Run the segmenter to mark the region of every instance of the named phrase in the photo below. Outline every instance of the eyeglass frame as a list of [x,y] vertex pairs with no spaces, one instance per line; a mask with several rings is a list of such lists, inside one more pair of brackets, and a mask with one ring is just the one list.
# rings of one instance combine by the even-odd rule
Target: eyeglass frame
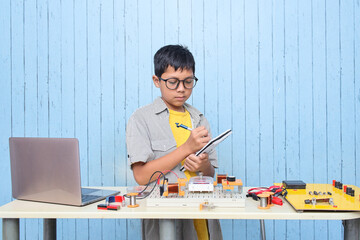
[[[175,78],[171,77],[173,78],[164,79],[158,76],[157,76],[159,80],[161,80],[165,82],[165,86],[170,90],[176,90],[179,86],[181,81],[182,83],[183,81],[183,85],[185,89],[193,89],[195,87],[198,80],[199,79],[195,76],[192,77],[194,81],[194,84],[192,88],[190,88],[186,87],[184,81],[190,78],[190,77],[187,78],[182,80]],[[178,82],[175,88],[173,89],[169,88],[167,85],[167,81],[171,79],[176,79]]]

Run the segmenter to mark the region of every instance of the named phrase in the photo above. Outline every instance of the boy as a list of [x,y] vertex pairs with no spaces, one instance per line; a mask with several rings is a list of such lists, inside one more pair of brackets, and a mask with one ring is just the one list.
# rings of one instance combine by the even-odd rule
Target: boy
[[[154,57],[155,74],[152,78],[155,86],[160,89],[161,97],[157,99],[151,104],[136,110],[129,120],[126,131],[126,137],[128,157],[136,182],[141,185],[147,184],[152,174],[156,171],[172,170],[181,178],[196,176],[196,172],[202,172],[204,176],[214,176],[214,167],[217,167],[217,157],[215,151],[197,156],[194,154],[210,141],[209,124],[205,117],[196,109],[185,102],[190,97],[198,79],[195,76],[195,63],[192,53],[186,48],[179,45],[167,45],[158,50]],[[222,239],[220,225],[218,220],[180,220],[176,222],[177,234],[179,239]],[[159,221],[156,219],[142,220],[143,239],[159,239]],[[175,174],[169,172],[166,176],[170,182],[178,182]],[[176,122],[188,126],[192,131],[177,127]],[[186,172],[179,171],[183,164]],[[155,180],[159,175],[155,175],[151,181]]]

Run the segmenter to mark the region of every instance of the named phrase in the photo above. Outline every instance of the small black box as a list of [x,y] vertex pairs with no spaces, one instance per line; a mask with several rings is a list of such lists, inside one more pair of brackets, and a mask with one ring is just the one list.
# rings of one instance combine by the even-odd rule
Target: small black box
[[283,187],[287,189],[306,189],[306,183],[302,182],[304,181],[298,180],[283,180]]

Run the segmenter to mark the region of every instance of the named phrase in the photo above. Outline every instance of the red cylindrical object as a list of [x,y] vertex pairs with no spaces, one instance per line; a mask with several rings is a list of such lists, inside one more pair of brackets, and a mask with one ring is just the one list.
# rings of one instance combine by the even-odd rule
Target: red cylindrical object
[[283,205],[283,204],[282,200],[278,197],[272,197],[272,203],[275,204],[279,205]]
[[124,198],[123,196],[115,196],[115,202],[121,202],[125,199]]
[[347,186],[345,185],[343,188],[344,192],[346,193]]
[[335,186],[335,184],[336,180],[333,180],[333,186]]

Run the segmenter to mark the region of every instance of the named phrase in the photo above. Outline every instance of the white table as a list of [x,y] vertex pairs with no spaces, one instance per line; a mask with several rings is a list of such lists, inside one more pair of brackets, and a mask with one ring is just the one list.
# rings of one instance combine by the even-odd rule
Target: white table
[[[182,208],[146,207],[146,203],[142,200],[136,201],[141,205],[137,208],[129,208],[125,207],[118,211],[98,210],[97,203],[92,204],[82,207],[76,207],[27,201],[15,200],[5,205],[0,207],[0,217],[3,218],[3,239],[19,239],[19,218],[40,218],[44,219],[44,239],[56,239],[56,219],[61,218],[108,219],[161,219],[161,223],[164,229],[170,230],[165,234],[170,234],[175,227],[173,219],[257,219],[262,220],[266,219],[293,220],[343,220],[345,230],[344,233],[344,239],[359,239],[360,219],[360,212],[309,212],[297,213],[285,200],[283,206],[275,206],[266,210],[262,210],[258,209],[259,203],[248,197],[245,208],[218,208],[200,211],[199,209],[189,208]],[[125,194],[125,188],[108,187],[107,189],[119,190]]]

